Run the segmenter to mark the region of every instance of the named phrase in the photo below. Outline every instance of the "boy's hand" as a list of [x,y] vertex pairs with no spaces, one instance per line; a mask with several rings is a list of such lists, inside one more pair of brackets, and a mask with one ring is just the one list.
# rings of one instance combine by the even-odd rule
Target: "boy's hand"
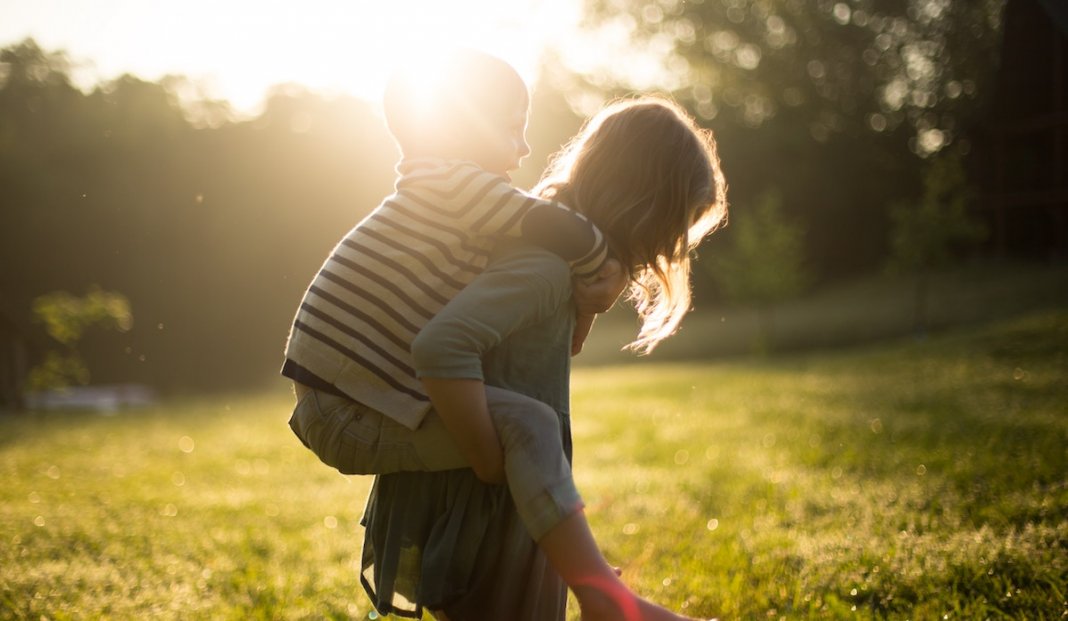
[[597,273],[596,281],[590,282],[583,282],[577,279],[574,283],[574,296],[579,316],[586,315],[593,315],[607,311],[613,306],[629,282],[629,278],[618,260],[609,258]]

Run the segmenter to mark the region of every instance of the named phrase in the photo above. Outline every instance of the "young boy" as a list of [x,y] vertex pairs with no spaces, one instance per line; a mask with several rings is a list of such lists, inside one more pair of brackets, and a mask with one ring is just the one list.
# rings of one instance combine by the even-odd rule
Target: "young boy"
[[[402,151],[395,191],[340,241],[310,284],[296,315],[286,349],[282,374],[293,380],[299,401],[289,424],[301,440],[327,464],[352,475],[404,470],[436,470],[469,466],[486,482],[503,482],[505,462],[492,412],[532,411],[526,424],[537,425],[539,410],[545,420],[557,420],[545,405],[504,390],[488,391],[493,404],[461,382],[416,378],[410,348],[421,327],[484,268],[490,249],[510,237],[527,239],[567,259],[577,278],[591,280],[606,266],[607,248],[601,233],[580,215],[556,203],[531,197],[510,186],[508,175],[529,152],[525,132],[529,102],[526,86],[514,69],[497,58],[474,51],[460,51],[421,71],[396,74],[387,87],[384,100],[387,123]],[[579,317],[575,348],[579,348],[595,314],[611,307],[626,282],[617,264],[608,260],[607,277],[591,285],[576,287]],[[558,505],[579,503],[564,462],[557,460],[549,471],[570,483],[556,491]],[[433,401],[438,411],[460,412],[451,418],[426,417]],[[524,469],[546,468],[526,462]]]

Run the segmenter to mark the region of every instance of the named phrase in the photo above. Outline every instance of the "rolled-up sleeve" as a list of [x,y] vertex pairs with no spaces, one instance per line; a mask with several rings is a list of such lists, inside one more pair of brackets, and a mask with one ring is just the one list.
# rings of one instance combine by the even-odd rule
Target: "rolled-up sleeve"
[[412,356],[418,377],[483,380],[482,357],[511,333],[554,312],[570,299],[570,272],[567,263],[549,252],[532,248],[505,251],[491,260],[489,267],[458,294],[421,330],[412,343]]

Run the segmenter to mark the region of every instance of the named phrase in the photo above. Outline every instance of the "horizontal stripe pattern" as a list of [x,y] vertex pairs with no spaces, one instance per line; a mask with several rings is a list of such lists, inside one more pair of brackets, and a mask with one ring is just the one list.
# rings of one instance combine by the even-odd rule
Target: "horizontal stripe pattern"
[[[359,401],[414,429],[430,407],[410,355],[411,342],[423,326],[484,269],[492,246],[504,236],[519,237],[524,215],[535,205],[550,204],[515,190],[505,178],[485,172],[469,162],[424,159],[401,162],[396,190],[337,244],[308,288],[298,310],[286,349],[286,357]],[[603,239],[597,231],[598,247],[584,253],[583,260],[603,250]]]

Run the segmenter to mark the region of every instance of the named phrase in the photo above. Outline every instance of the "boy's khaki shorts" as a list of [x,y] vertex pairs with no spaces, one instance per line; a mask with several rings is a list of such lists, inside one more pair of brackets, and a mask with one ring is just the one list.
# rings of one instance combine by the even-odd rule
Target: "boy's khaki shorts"
[[[345,474],[386,474],[405,471],[438,471],[469,467],[438,415],[431,410],[418,430],[411,430],[374,409],[347,398],[301,386],[289,425],[301,441],[326,464]],[[572,479],[570,466],[564,454],[558,413],[544,403],[508,390],[487,386],[486,393],[490,413],[504,448],[506,478],[520,515],[533,537],[537,540],[554,525],[581,507],[582,502]]]

